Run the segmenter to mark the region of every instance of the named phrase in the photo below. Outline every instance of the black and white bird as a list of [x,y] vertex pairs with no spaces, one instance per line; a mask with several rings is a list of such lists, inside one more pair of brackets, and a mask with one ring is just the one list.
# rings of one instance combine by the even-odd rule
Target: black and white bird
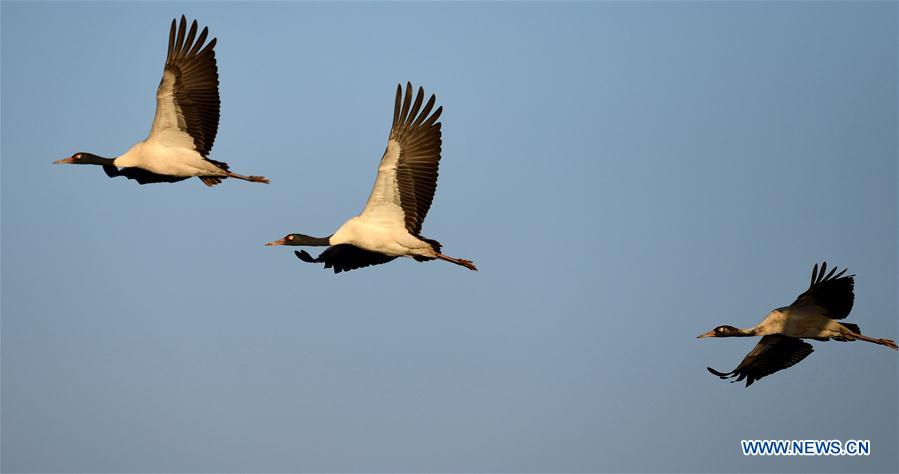
[[836,321],[847,317],[852,309],[854,298],[854,275],[843,276],[847,269],[835,274],[837,268],[832,269],[825,277],[826,267],[825,261],[818,270],[817,263],[813,268],[810,287],[797,298],[790,306],[774,309],[755,327],[748,329],[740,329],[730,326],[720,326],[697,337],[740,337],[763,336],[759,342],[733,371],[723,373],[709,367],[711,373],[723,379],[737,377],[731,382],[739,382],[746,378],[746,387],[761,378],[796,364],[813,352],[813,347],[800,339],[848,341],[861,340],[897,349],[896,343],[888,339],[876,339],[862,335],[858,325]]
[[213,186],[230,177],[253,182],[269,183],[268,179],[258,176],[245,176],[230,172],[228,164],[208,159],[216,136],[220,114],[219,82],[214,48],[218,39],[214,38],[204,46],[208,33],[206,26],[197,37],[197,21],[192,22],[188,32],[186,18],[182,15],[179,26],[172,20],[163,75],[157,91],[157,109],[149,136],[129,149],[126,153],[115,158],[105,158],[89,153],[81,152],[53,163],[60,164],[82,164],[101,165],[109,177],[123,176],[135,180],[140,184],[181,181],[195,176],[208,186]]
[[441,243],[422,237],[420,233],[422,224],[431,205],[436,188],[441,148],[441,124],[438,120],[442,111],[442,106],[433,111],[436,99],[434,95],[424,104],[424,91],[420,86],[413,102],[412,85],[408,82],[404,96],[401,85],[397,86],[393,119],[386,150],[381,160],[376,180],[368,200],[361,214],[348,220],[331,236],[318,238],[300,234],[291,234],[265,245],[316,246],[329,246],[315,259],[304,250],[295,252],[298,258],[308,263],[324,263],[324,268],[333,268],[335,273],[388,262],[398,257],[411,257],[418,261],[445,260],[477,271],[472,261],[447,256],[441,253]]

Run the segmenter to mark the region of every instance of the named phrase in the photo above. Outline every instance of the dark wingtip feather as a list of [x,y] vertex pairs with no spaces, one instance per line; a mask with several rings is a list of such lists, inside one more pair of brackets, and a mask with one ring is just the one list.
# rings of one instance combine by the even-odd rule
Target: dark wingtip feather
[[441,115],[443,110],[443,106],[439,106],[435,112],[431,115],[427,121],[426,120],[425,126],[433,126],[439,119]]
[[710,367],[707,367],[707,370],[714,375],[715,375],[723,379],[723,378],[727,378],[728,376],[732,374],[732,372],[728,373],[723,373],[716,370]]
[[201,54],[205,52],[214,48],[217,43],[217,37],[214,37],[207,45],[207,46],[203,48],[204,49],[197,54]]
[[430,113],[434,106],[436,101],[436,97],[433,93],[419,115],[419,116],[411,126],[414,128],[419,126],[428,118]]
[[188,33],[184,44],[188,47],[192,45],[197,33],[198,25],[195,19],[191,24],[190,29]]
[[[188,52],[187,56],[197,55],[200,49],[203,45],[208,35],[208,27],[204,27],[204,28],[197,39]],[[192,43],[188,43],[189,45]]]
[[204,26],[204,27],[197,41],[197,44],[200,45],[204,43],[208,35],[208,26]]
[[176,32],[177,24],[176,19],[173,19],[171,23],[167,53],[167,61],[172,58],[174,50],[174,44]]
[[398,123],[399,125],[403,125],[406,123],[407,117],[412,100],[412,87],[410,82],[407,82],[407,86],[404,99],[402,101],[402,106]]
[[304,250],[300,251],[294,251],[295,255],[301,260],[308,263],[317,263],[313,257],[307,252]]
[[174,53],[174,57],[178,57],[181,56],[183,48],[183,44],[185,37],[185,31],[187,27],[186,16],[182,15],[179,26],[176,39],[176,45]]
[[409,115],[403,125],[406,126],[411,126],[412,122],[416,118],[419,111],[423,102],[424,94],[424,90],[420,86],[414,102],[409,113]]
[[395,103],[393,119],[392,125],[395,127],[397,126],[399,119],[399,115],[401,107],[402,89],[402,84],[398,82],[395,97]]

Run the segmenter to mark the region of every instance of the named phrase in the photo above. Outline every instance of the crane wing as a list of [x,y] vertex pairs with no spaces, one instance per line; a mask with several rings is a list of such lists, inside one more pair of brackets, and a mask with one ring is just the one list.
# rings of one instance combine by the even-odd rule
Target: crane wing
[[171,146],[181,146],[194,149],[204,157],[208,156],[216,136],[220,114],[220,104],[218,75],[214,49],[216,37],[204,46],[209,30],[205,27],[197,37],[197,22],[193,21],[188,32],[186,18],[182,15],[179,26],[173,19],[170,29],[168,49],[163,75],[157,91],[157,109],[148,141],[159,141]]
[[159,183],[174,183],[190,178],[157,174],[137,167],[125,167],[120,169],[115,166],[109,165],[104,165],[103,168],[106,174],[111,178],[120,176],[124,176],[128,179],[135,180],[140,184]]
[[418,235],[431,204],[436,189],[441,148],[441,123],[437,121],[442,113],[442,106],[431,113],[437,99],[433,94],[422,109],[424,91],[420,86],[413,102],[411,82],[407,84],[404,96],[401,85],[397,85],[393,122],[386,150],[382,158],[374,186],[364,209],[360,217],[384,227],[404,228],[413,235]]
[[395,257],[369,251],[350,244],[340,244],[330,247],[321,253],[318,258],[314,258],[305,250],[293,252],[301,260],[308,263],[325,263],[324,268],[333,268],[335,274],[344,271],[348,271],[373,265],[383,264],[393,260]]
[[706,370],[723,379],[738,377],[731,382],[739,382],[746,378],[746,387],[750,386],[754,381],[794,365],[802,360],[814,351],[810,344],[795,338],[779,335],[769,335],[763,337],[734,370],[727,373],[723,373],[709,367]]
[[837,268],[833,268],[825,277],[827,265],[824,261],[819,270],[817,263],[813,268],[810,287],[798,297],[790,306],[791,308],[807,310],[815,310],[832,319],[844,319],[850,312],[854,302],[854,275],[842,276],[847,270],[845,269],[836,274]]

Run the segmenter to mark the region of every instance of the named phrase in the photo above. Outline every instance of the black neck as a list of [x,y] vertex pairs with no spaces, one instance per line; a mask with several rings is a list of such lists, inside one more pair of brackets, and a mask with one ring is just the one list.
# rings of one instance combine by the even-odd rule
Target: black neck
[[313,237],[301,234],[293,234],[293,238],[288,242],[292,245],[299,246],[329,246],[331,245],[329,240],[331,236],[320,238],[322,237]]
[[80,153],[81,157],[77,161],[76,163],[81,164],[105,165],[107,166],[114,165],[114,159],[108,158],[104,158],[93,154],[87,153]]

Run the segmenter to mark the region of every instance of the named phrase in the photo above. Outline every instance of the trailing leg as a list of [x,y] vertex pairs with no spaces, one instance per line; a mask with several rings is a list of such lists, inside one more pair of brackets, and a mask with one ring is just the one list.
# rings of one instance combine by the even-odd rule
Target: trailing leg
[[460,259],[447,256],[440,253],[437,253],[436,257],[443,260],[448,261],[467,268],[474,271],[477,271],[477,269],[473,262],[465,259]]
[[228,176],[234,178],[243,180],[251,182],[257,182],[269,184],[270,180],[266,178],[261,176],[245,176],[234,173],[230,171],[227,171]]
[[881,345],[883,345],[895,350],[899,350],[899,348],[893,340],[887,339],[880,339],[868,337],[857,333],[851,333],[851,338],[865,341]]

